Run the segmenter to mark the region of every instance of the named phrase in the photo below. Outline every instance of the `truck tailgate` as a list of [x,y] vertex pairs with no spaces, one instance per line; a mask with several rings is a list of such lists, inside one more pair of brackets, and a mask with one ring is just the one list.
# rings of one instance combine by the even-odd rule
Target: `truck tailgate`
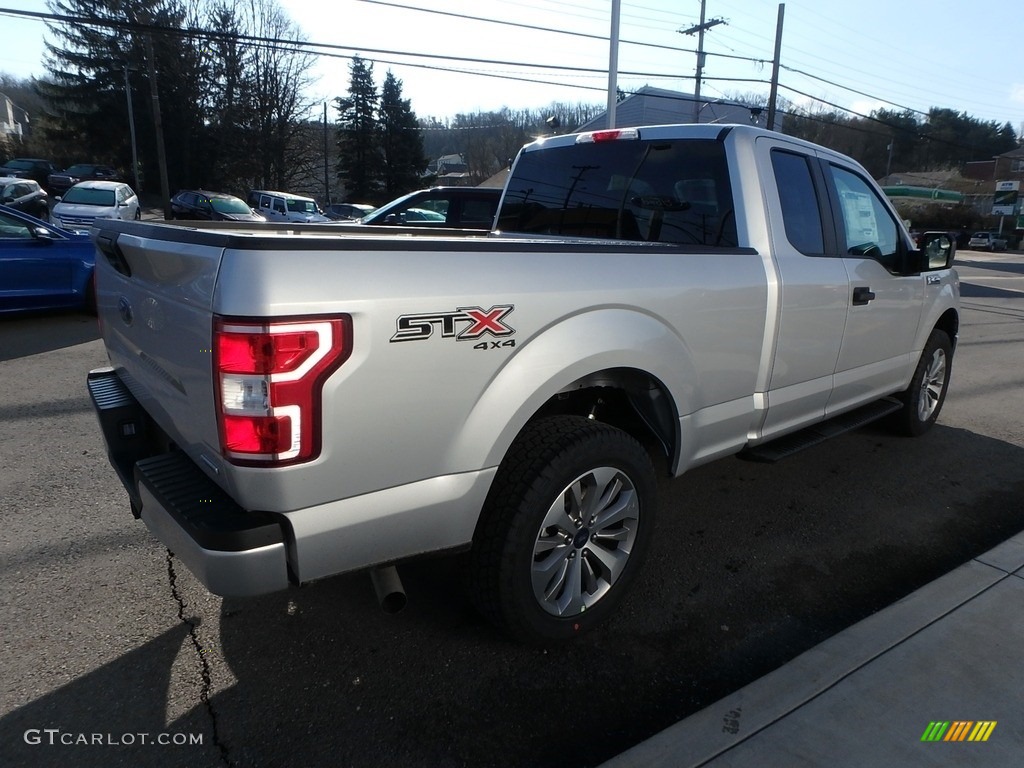
[[213,292],[223,252],[221,245],[189,243],[168,236],[176,228],[160,227],[158,232],[136,225],[131,233],[121,231],[120,223],[98,222],[93,237],[98,249],[96,267],[97,308],[102,332],[110,362],[136,399],[174,442],[202,464],[202,456],[219,454],[211,353]]

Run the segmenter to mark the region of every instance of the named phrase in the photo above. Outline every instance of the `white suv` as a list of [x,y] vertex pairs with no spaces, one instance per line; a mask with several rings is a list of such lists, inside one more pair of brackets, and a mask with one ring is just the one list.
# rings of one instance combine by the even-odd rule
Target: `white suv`
[[258,213],[262,215],[270,222],[286,222],[319,223],[331,221],[320,209],[314,199],[284,192],[274,191],[254,190],[249,193],[247,203]]
[[90,228],[96,219],[141,219],[141,212],[138,197],[131,187],[122,182],[106,181],[85,181],[70,187],[53,208],[51,214],[51,221],[58,226],[69,230]]

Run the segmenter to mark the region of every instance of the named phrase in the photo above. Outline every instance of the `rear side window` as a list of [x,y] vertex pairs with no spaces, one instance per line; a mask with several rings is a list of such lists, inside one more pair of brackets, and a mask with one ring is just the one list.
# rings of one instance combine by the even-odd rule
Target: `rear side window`
[[823,255],[825,250],[821,215],[808,159],[803,155],[774,149],[771,154],[773,170],[780,199],[787,240],[799,251],[807,255]]
[[681,140],[649,141],[621,140],[574,145],[524,153],[518,159],[499,214],[497,227],[500,231],[727,247],[738,245],[733,200],[724,146],[716,140]]
[[493,220],[497,204],[497,198],[492,199],[466,199],[463,203],[461,222],[463,225],[470,224],[485,225],[489,227]]

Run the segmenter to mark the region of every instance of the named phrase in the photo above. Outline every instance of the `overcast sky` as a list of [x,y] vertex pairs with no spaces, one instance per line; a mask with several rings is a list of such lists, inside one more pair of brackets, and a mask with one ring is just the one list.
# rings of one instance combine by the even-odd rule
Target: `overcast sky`
[[[554,101],[605,104],[608,78],[611,0],[290,0],[278,1],[309,42],[341,47],[317,58],[310,96],[321,102],[345,94],[348,84],[348,55],[355,52],[372,62],[378,86],[390,68],[401,81],[417,116],[445,118],[461,113],[501,108],[541,108]],[[934,106],[951,108],[984,120],[1009,121],[1020,134],[1024,120],[1024,68],[1018,64],[1024,36],[1021,0],[992,0],[975,4],[940,0],[786,0],[782,41],[780,95],[802,106],[818,99],[866,114],[877,107],[925,111]],[[700,0],[622,0],[618,85],[627,92],[646,84],[693,93],[697,38],[677,32],[699,22]],[[724,20],[706,33],[703,98],[710,100],[755,92],[767,97],[779,3],[762,0],[707,0],[707,18]],[[43,74],[45,24],[0,15],[0,71],[23,77]],[[45,0],[0,0],[0,7],[47,12]],[[515,66],[524,61],[544,68]]]

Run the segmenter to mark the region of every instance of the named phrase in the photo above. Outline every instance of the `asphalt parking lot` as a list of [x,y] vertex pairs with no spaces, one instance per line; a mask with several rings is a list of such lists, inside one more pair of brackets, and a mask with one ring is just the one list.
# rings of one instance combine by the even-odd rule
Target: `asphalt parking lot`
[[0,531],[0,619],[4,628],[0,657],[0,764],[7,766],[486,766],[594,766],[656,733],[1024,529],[1024,256],[963,252],[958,258],[963,294],[962,326],[949,397],[937,428],[921,439],[908,441],[871,426],[772,466],[722,460],[660,485],[659,537],[634,594],[611,625],[568,646],[545,650],[510,645],[466,607],[452,560],[425,561],[403,570],[410,606],[398,616],[381,614],[365,576],[344,576],[264,599],[226,600],[211,596],[131,517],[124,494],[107,463],[84,385],[86,371],[106,362],[93,319],[75,313],[0,319]]

